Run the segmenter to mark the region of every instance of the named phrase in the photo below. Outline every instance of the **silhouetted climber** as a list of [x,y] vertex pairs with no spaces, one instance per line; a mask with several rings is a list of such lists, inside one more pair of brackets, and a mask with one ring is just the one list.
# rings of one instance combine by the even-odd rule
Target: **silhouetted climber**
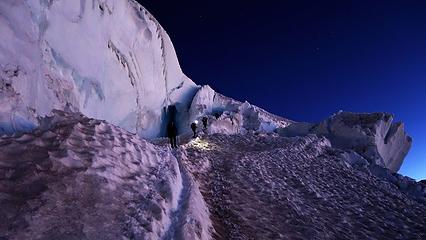
[[197,125],[197,121],[196,121],[191,124],[191,128],[193,132],[193,138],[196,138],[196,131]]
[[220,116],[220,115],[217,111],[214,115],[217,120]]
[[176,138],[177,134],[177,129],[175,123],[172,121],[168,123],[167,129],[167,133],[169,140],[170,138],[170,143],[172,148],[177,148],[177,142]]
[[205,130],[207,129],[208,119],[207,117],[203,117],[202,120],[203,126]]

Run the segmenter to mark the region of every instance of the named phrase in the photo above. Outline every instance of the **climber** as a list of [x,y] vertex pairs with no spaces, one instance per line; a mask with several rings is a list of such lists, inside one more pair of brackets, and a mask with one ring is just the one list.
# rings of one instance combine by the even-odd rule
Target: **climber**
[[196,133],[197,125],[198,121],[194,121],[191,125],[191,128],[193,132],[193,138],[196,138]]
[[176,140],[177,133],[177,129],[175,124],[174,121],[170,121],[167,127],[167,133],[169,140],[170,138],[170,143],[172,148],[177,148],[177,138]]
[[207,130],[207,127],[208,119],[205,115],[202,119],[202,123],[203,123],[204,130]]

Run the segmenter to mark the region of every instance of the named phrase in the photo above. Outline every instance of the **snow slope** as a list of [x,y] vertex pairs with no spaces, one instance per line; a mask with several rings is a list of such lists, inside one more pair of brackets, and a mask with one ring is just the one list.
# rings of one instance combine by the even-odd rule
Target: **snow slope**
[[[1,82],[0,89],[0,134],[37,125],[36,117],[49,114],[52,109],[71,109],[81,112],[90,117],[107,120],[132,132],[136,132],[145,137],[155,137],[162,134],[161,130],[165,120],[167,107],[173,103],[183,115],[198,87],[182,73],[172,44],[168,35],[152,15],[145,9],[133,0],[85,0],[73,1],[1,0],[0,5],[0,73]],[[2,106],[7,102],[20,102],[19,106]],[[178,116],[184,120],[186,116]]]
[[[88,118],[78,114],[55,111],[55,117],[43,119],[43,129],[37,129],[31,133],[10,137],[0,138],[0,220],[0,239],[169,239],[167,234],[173,229],[177,232],[174,236],[191,236],[176,239],[209,239],[211,226],[208,211],[197,187],[187,174],[169,149],[152,145],[136,135],[103,121]],[[174,219],[174,213],[181,210],[186,203],[185,210],[180,219]]]
[[361,170],[346,163],[345,153],[332,147],[327,138],[314,135],[299,137],[287,138],[274,135],[233,135],[215,134],[196,139],[185,146],[188,158],[185,163],[200,185],[201,192],[209,207],[215,231],[214,239],[426,239],[426,185],[417,185],[423,197],[417,198],[402,192],[402,187],[376,175],[367,170]]
[[404,239],[424,239],[426,223],[426,185],[416,182],[373,164],[368,164],[364,158],[352,151],[344,151],[334,148],[327,138],[314,135],[289,138],[270,133],[247,132],[243,134],[201,134],[197,139],[180,138],[180,149],[172,150],[160,141],[156,146],[117,126],[76,113],[54,111],[54,116],[42,119],[39,128],[29,133],[0,138],[0,219],[0,239],[227,239]]

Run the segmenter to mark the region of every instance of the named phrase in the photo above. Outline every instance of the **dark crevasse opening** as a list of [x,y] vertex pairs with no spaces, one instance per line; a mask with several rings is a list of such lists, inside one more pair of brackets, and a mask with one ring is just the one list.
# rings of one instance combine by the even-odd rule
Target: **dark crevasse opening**
[[162,121],[161,125],[160,136],[158,137],[167,137],[167,127],[170,122],[175,122],[177,125],[177,121],[176,116],[178,112],[176,106],[174,105],[171,105],[163,107],[163,111],[161,121]]
[[167,137],[167,126],[171,121],[175,122],[177,129],[177,134],[180,135],[185,134],[191,132],[190,125],[190,109],[194,98],[199,89],[201,88],[197,86],[188,91],[182,96],[183,102],[176,102],[172,105],[170,105],[163,107],[162,115],[161,120],[161,128],[159,132],[159,137]]
[[189,124],[189,115],[188,108],[187,104],[177,103],[173,104],[175,105],[170,105],[166,107],[163,108],[162,121],[161,125],[160,136],[158,137],[167,137],[167,127],[170,122],[174,122],[177,128],[177,135],[181,135],[190,131]]

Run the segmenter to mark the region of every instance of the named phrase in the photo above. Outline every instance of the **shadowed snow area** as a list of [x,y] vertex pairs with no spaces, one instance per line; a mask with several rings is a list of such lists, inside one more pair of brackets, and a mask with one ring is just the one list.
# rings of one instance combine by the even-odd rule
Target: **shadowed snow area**
[[223,135],[217,134],[194,140],[185,147],[188,157],[185,163],[200,184],[203,196],[209,207],[215,231],[215,239],[426,239],[426,201],[417,201],[401,192],[396,185],[380,179],[369,173],[354,169],[346,164],[341,156],[342,152],[331,148],[328,139],[311,135],[304,137],[286,138],[268,135],[259,136],[251,135]]
[[[180,237],[176,239],[195,239],[206,236],[210,227],[208,213],[197,188],[185,171],[181,171],[177,160],[167,148],[155,146],[120,128],[99,120],[90,119],[81,115],[56,111],[54,117],[46,119],[44,123],[46,130],[38,129],[31,133],[10,137],[0,138],[0,220],[0,239],[158,239],[168,234],[170,226],[176,231],[184,228],[185,232],[176,232],[174,236],[198,236],[189,238]],[[172,219],[176,211],[185,211],[185,216],[179,219]],[[183,206],[182,202],[189,202],[191,205]],[[180,224],[180,220],[186,220],[185,224]]]

